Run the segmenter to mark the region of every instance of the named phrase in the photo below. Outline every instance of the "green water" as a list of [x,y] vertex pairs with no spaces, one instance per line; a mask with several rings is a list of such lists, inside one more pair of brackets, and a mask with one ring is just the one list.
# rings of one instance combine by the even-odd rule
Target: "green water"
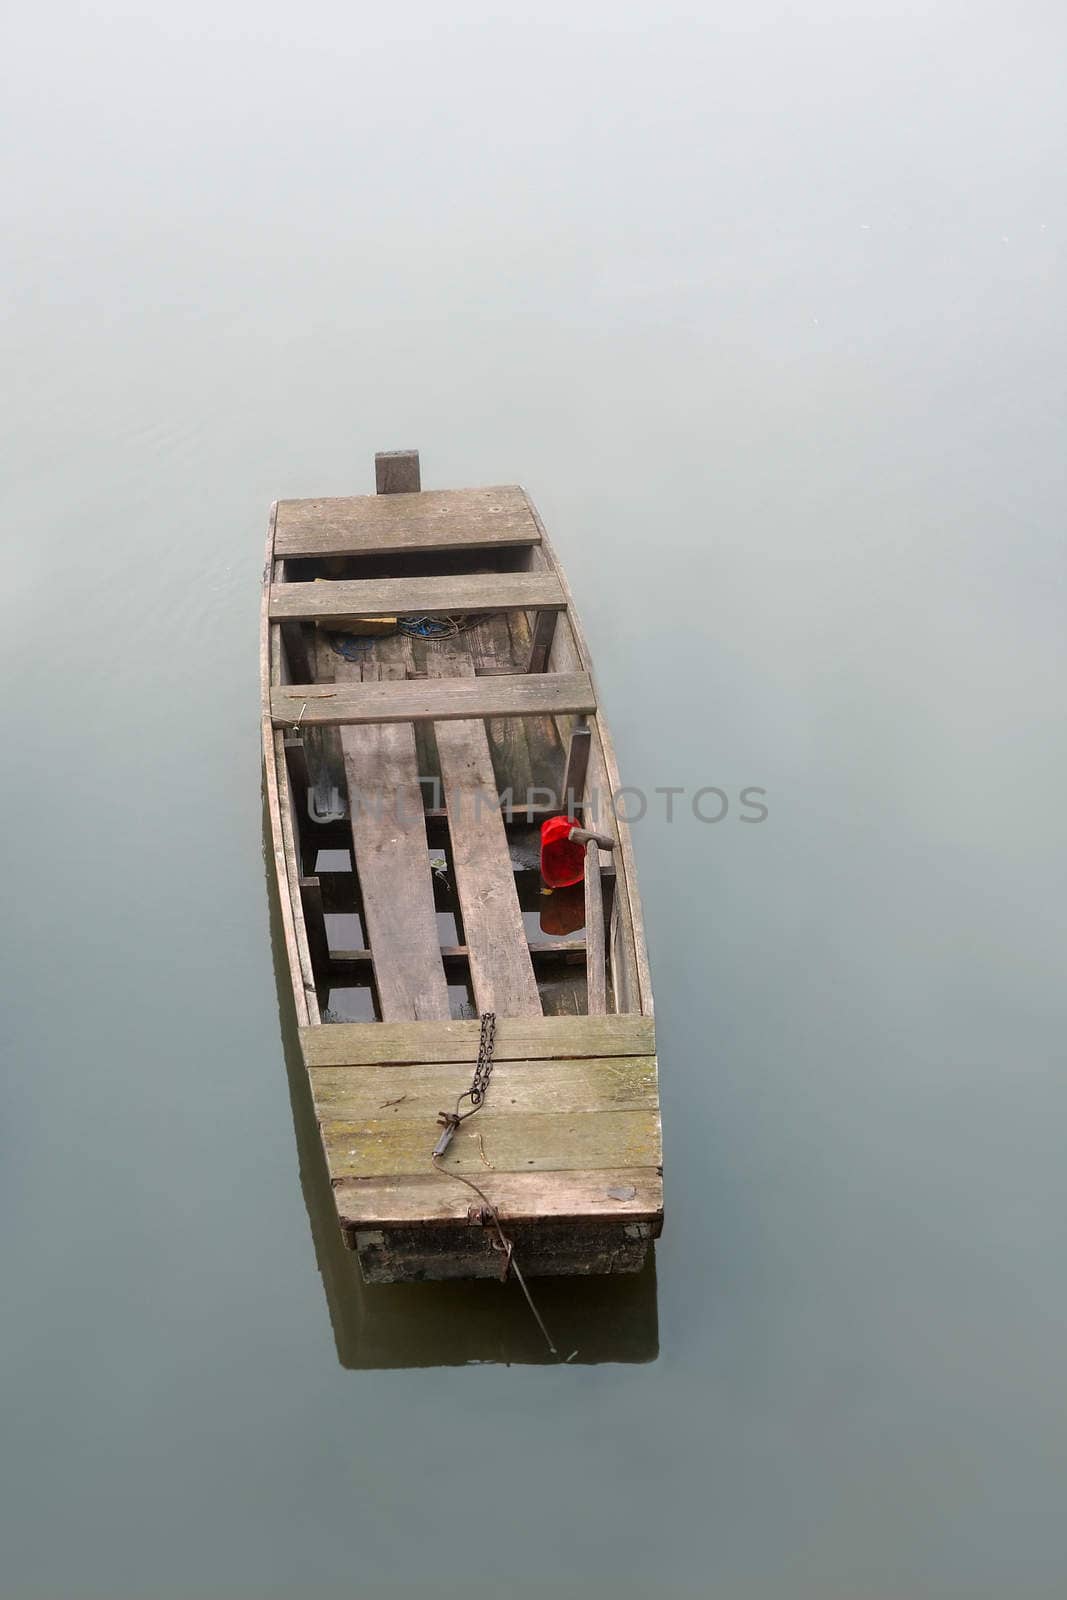
[[[1036,1600],[1067,1585],[1063,1066],[1063,18],[1051,7],[749,7],[553,6],[508,21],[484,7],[126,6],[32,7],[9,25],[5,177],[4,670],[0,1590],[7,1597],[710,1595],[737,1600]],[[634,831],[657,992],[669,1216],[654,1271],[631,1282],[551,1286],[542,1307],[574,1363],[547,1364],[516,1290],[494,1285],[363,1292],[324,1222],[322,1177],[276,980],[262,842],[256,636],[264,524],[272,497],[369,490],[374,449],[420,446],[426,486],[523,481],[538,502],[579,598],[627,783],[685,789],[668,824],[661,795]],[[698,821],[688,797],[715,785],[731,802],[721,823]],[[767,821],[741,822],[743,787],[766,789]]]

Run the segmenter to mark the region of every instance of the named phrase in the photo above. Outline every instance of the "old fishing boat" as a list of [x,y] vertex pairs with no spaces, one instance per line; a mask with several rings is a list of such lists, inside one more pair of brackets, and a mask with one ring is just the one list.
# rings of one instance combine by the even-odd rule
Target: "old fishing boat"
[[263,754],[274,867],[302,1051],[342,1235],[370,1283],[460,1277],[635,1272],[662,1227],[661,1147],[651,986],[629,832],[611,802],[620,782],[572,598],[534,507],[518,486],[421,491],[417,452],[379,454],[375,495],[279,501],[271,510],[264,581],[261,644]]

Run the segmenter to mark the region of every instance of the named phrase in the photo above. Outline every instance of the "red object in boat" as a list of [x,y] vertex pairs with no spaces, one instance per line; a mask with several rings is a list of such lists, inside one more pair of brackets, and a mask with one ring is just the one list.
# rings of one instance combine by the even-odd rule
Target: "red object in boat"
[[541,874],[544,881],[550,888],[562,888],[581,882],[584,876],[585,848],[583,844],[571,841],[569,837],[571,828],[576,825],[573,818],[556,816],[543,821],[541,828]]

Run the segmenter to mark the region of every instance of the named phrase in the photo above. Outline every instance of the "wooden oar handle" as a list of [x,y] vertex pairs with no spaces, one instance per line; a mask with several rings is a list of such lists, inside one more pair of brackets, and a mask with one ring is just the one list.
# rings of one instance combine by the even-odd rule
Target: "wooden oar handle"
[[601,848],[609,851],[614,849],[616,841],[613,837],[576,826],[571,828],[568,838],[573,842],[585,844],[594,842]]

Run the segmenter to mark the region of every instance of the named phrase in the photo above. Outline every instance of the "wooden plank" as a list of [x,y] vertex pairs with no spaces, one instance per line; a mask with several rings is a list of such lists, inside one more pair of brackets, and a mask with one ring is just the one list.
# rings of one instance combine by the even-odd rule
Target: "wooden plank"
[[321,622],[345,622],[369,617],[418,615],[439,616],[466,613],[492,613],[508,610],[539,610],[546,616],[567,606],[558,577],[550,573],[479,573],[466,575],[331,581],[287,582],[272,586],[269,611],[272,619],[315,619]]
[[[617,761],[607,721],[599,712],[594,721],[587,793],[596,793],[600,796],[601,816],[593,824],[614,835],[618,841],[616,868],[621,891],[616,898],[615,936],[612,943],[612,980],[616,1006],[627,1011],[639,1008],[648,1015],[654,1014],[654,1001],[630,829],[624,817],[615,817],[611,798],[621,787]],[[568,600],[568,610],[556,632],[549,664],[554,671],[590,670],[590,653],[568,583],[534,505],[530,508],[542,536],[542,544],[530,553],[531,570],[552,570],[558,575]]]
[[285,866],[285,879],[280,881],[280,889],[288,894],[294,927],[295,950],[298,966],[292,969],[294,982],[299,971],[304,994],[304,1007],[310,1022],[316,1024],[322,1020],[317,995],[317,983],[310,953],[299,885],[300,877],[297,849],[297,831],[294,821],[291,788],[284,752],[284,735],[279,731],[274,732],[274,768],[278,811],[278,823]]
[[[300,1038],[307,1067],[384,1063],[476,1062],[480,1032],[478,1020],[453,1020],[437,1023],[341,1023],[301,1029]],[[495,1060],[542,1060],[655,1054],[654,1019],[637,1014],[600,1017],[570,1016],[531,1018],[501,1018],[496,1029]]]
[[[324,908],[327,912],[361,911],[361,901],[357,876],[346,870],[337,872],[323,867],[319,873],[322,880]],[[524,911],[541,910],[542,902],[540,874],[534,869],[516,868],[516,884],[520,905]],[[456,910],[454,890],[443,874],[433,873],[433,886],[437,911],[452,911]],[[313,841],[305,846],[307,870],[312,871],[318,859],[318,845]],[[351,850],[351,830],[346,820],[344,848]],[[439,859],[443,850],[431,844],[432,853]],[[539,945],[549,942],[536,937],[531,944]]]
[[308,875],[299,878],[299,889],[312,966],[317,980],[321,982],[326,973],[329,960],[328,941],[325,923],[320,879],[316,876]]
[[587,719],[583,717],[577,719],[571,732],[564,775],[561,800],[564,812],[570,816],[581,811],[586,784],[592,735]]
[[[280,633],[283,648],[279,653],[277,674],[272,677],[272,681],[282,681],[281,664],[283,655],[287,669],[284,675],[285,680],[291,682],[311,681],[315,676],[311,666],[312,656],[309,647],[313,642],[310,630],[299,622],[282,621]],[[286,581],[289,575],[286,564],[282,559],[274,562],[267,596],[269,613],[269,591]]]
[[[349,795],[350,822],[355,865],[361,887],[363,915],[372,954],[380,1011],[384,1021],[447,1019],[450,1013],[447,986],[441,960],[413,727],[407,723],[342,728],[341,737]],[[364,668],[376,672],[402,672],[402,667]]]
[[595,840],[590,840],[586,846],[584,878],[587,957],[586,967],[587,989],[587,1015],[604,1015],[607,1011],[605,929],[603,890],[598,846]]
[[[574,1061],[527,1061],[499,1063],[494,1070],[483,1114],[506,1116],[533,1112],[580,1113],[657,1108],[657,1062],[654,1056],[579,1059]],[[471,1073],[466,1063],[312,1069],[309,1075],[316,1114],[320,1119],[349,1122],[417,1118],[428,1128],[433,1126],[439,1110],[453,1107],[458,1097],[470,1087]]]
[[[375,1285],[467,1279],[500,1280],[500,1254],[493,1247],[493,1228],[472,1226],[470,1217],[466,1223],[429,1230],[423,1225],[403,1228],[342,1228],[342,1237],[357,1253],[363,1283]],[[599,1219],[572,1225],[566,1223],[508,1224],[524,1278],[598,1275],[617,1278],[638,1273],[646,1260],[658,1226],[651,1221],[607,1221]],[[583,1338],[582,1351],[587,1357],[588,1348]]]
[[542,673],[546,671],[557,622],[557,611],[566,607],[558,607],[553,610],[542,610],[537,616],[533,632],[528,668],[529,673]]
[[[663,1211],[662,1177],[654,1167],[591,1171],[501,1173],[485,1170],[476,1181],[509,1222],[569,1221],[578,1222],[588,1219],[660,1222]],[[423,1223],[432,1225],[467,1221],[471,1204],[478,1201],[463,1185],[430,1174],[372,1179],[338,1179],[334,1185],[334,1198],[342,1227],[391,1227]]]
[[284,735],[284,752],[296,809],[302,821],[307,815],[308,792],[310,784],[304,740],[299,733],[289,732]]
[[375,464],[376,490],[378,494],[419,492],[421,488],[421,478],[419,453],[416,449],[375,453]]
[[[554,783],[558,741],[555,718],[547,716],[517,718],[490,718],[486,720],[486,732],[499,790],[510,790],[522,800],[531,791]],[[485,620],[464,636],[477,672],[526,673],[531,644],[530,612],[510,611]]]
[[530,546],[538,543],[541,536],[522,489],[514,485],[469,489],[424,491],[417,496],[391,493],[369,496],[288,500],[278,502],[274,549],[278,557],[400,553],[458,547],[468,550],[504,546]]
[[[576,961],[586,953],[585,940],[545,940],[538,943],[530,943],[528,947],[531,959],[535,961],[540,959],[558,961],[562,958],[573,957]],[[339,967],[349,965],[360,966],[371,962],[371,952],[369,948],[334,949],[330,954],[330,967]],[[467,962],[470,958],[467,945],[445,945],[440,947],[443,961]]]
[[[479,1012],[493,1011],[499,1016],[541,1016],[541,1004],[527,942],[484,723],[481,719],[440,723],[435,730],[451,844],[451,853],[476,1005]],[[466,674],[473,680],[474,669],[469,656],[443,649],[427,659],[427,669],[446,687],[456,686]]]
[[317,1024],[321,1018],[313,991],[311,1004],[304,984],[293,897],[290,888],[284,830],[281,817],[281,795],[280,770],[284,774],[284,753],[278,758],[282,740],[273,730],[270,715],[269,695],[274,678],[273,656],[277,631],[270,623],[268,615],[269,589],[275,566],[273,552],[277,505],[271,507],[268,525],[260,613],[260,656],[261,734],[265,790],[270,828],[274,879],[277,890],[286,957],[298,1025]]
[[[560,806],[540,803],[529,806],[515,798],[514,802],[505,799],[501,809],[505,822],[516,828],[538,829],[545,818],[558,812]],[[349,835],[346,812],[345,817],[314,824],[314,838],[322,849],[335,848],[348,849]],[[440,836],[446,824],[447,814],[444,806],[427,806],[424,813],[432,844]],[[530,870],[536,870],[534,860],[531,855]],[[324,730],[335,735],[338,730]],[[298,732],[294,737],[302,737]]]
[[[291,681],[306,681],[312,675],[308,644],[303,625],[298,621],[288,621],[281,622],[281,632]],[[276,588],[286,588],[284,584],[272,585],[272,594]]]
[[595,696],[587,673],[563,674],[548,673],[455,680],[444,679],[274,686],[271,690],[271,710],[275,725],[309,726],[451,720],[492,717],[547,715],[595,711]]
[[[475,1177],[496,1171],[553,1171],[659,1167],[662,1159],[659,1115],[656,1110],[606,1111],[579,1114],[527,1113],[504,1117],[486,1109],[458,1134],[439,1163],[444,1170],[462,1172]],[[321,1134],[331,1178],[425,1175],[438,1128],[419,1119],[389,1119],[385,1114],[367,1121],[322,1121]]]

